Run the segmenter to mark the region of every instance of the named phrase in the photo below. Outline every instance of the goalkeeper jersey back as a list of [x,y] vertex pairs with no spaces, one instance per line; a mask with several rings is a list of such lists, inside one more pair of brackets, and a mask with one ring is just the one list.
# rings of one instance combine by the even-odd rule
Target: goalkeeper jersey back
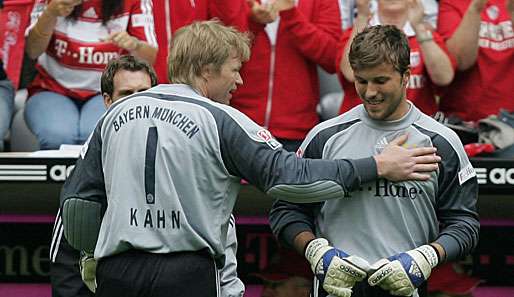
[[245,179],[270,195],[287,196],[288,190],[297,188],[291,200],[308,202],[337,197],[348,188],[356,187],[362,181],[376,177],[376,169],[372,157],[354,161],[339,160],[335,161],[301,159],[281,149],[281,145],[267,131],[233,108],[212,101],[199,95],[188,85],[161,85],[137,94],[114,103],[101,119],[92,135],[84,146],[75,168],[65,184],[61,199],[63,204],[70,198],[101,202],[105,211],[102,219],[94,256],[100,258],[116,254],[129,249],[136,249],[156,253],[207,250],[222,264],[224,260],[228,223],[240,186],[240,178]]

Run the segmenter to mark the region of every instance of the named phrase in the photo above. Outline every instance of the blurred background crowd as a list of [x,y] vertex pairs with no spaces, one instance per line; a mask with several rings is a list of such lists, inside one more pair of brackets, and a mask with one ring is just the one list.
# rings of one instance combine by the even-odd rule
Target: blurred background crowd
[[[348,61],[349,46],[355,34],[367,26],[378,24],[389,24],[400,28],[408,36],[411,49],[410,60],[411,75],[408,87],[408,99],[424,112],[456,131],[465,145],[468,156],[514,158],[514,0],[230,0],[0,0],[2,11],[0,15],[1,34],[0,63],[0,151],[11,152],[58,149],[63,144],[83,144],[105,110],[100,89],[101,73],[109,60],[124,54],[133,55],[154,65],[159,83],[168,83],[167,64],[168,47],[177,29],[194,21],[217,18],[227,25],[249,32],[252,39],[251,58],[241,69],[243,83],[233,95],[231,105],[267,129],[290,151],[296,151],[309,130],[320,122],[347,111],[361,103],[353,85],[355,79]],[[460,275],[453,264],[442,269],[443,279],[431,278],[434,294],[451,293],[461,286],[460,295],[469,294],[479,280]],[[261,274],[266,288],[262,296],[293,296],[270,292],[285,284],[293,288],[294,296],[300,296],[310,284],[305,275],[298,275],[289,282],[289,273]]]

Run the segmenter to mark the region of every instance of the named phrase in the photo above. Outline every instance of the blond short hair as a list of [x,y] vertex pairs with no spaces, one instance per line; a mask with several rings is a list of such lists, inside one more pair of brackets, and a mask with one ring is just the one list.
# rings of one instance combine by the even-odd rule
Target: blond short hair
[[192,85],[196,77],[200,77],[203,67],[211,65],[218,71],[231,54],[236,53],[243,62],[248,60],[250,56],[250,40],[247,34],[239,32],[234,28],[225,26],[217,20],[210,20],[208,21],[195,22],[176,31],[173,37],[168,58],[168,78],[173,83],[182,83]]

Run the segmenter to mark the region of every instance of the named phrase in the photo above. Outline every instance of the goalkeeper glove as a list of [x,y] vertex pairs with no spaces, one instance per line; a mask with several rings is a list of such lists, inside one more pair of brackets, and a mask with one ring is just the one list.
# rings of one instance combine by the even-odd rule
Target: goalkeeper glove
[[89,290],[95,293],[97,285],[96,284],[96,271],[97,261],[94,259],[93,254],[90,254],[84,251],[81,251],[81,255],[79,263],[80,271],[82,280]]
[[352,293],[352,288],[356,282],[363,280],[367,275],[367,271],[369,268],[369,263],[365,260],[356,256],[350,256],[341,250],[330,246],[327,240],[323,238],[318,238],[311,241],[306,247],[305,256],[311,265],[311,269],[319,280],[326,292],[334,296],[343,297],[350,297]]
[[400,296],[411,296],[420,285],[427,280],[431,273],[431,271],[439,262],[437,252],[434,247],[428,245],[424,245],[415,249],[392,256],[386,259],[382,259],[378,261],[371,266],[372,271],[376,271],[368,278],[368,283],[372,286],[378,285],[383,289],[390,292],[390,294]]

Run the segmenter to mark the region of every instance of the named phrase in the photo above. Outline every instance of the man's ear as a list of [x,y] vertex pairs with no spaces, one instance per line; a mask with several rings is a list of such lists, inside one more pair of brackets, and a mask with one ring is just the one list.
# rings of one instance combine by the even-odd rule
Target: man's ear
[[211,64],[206,64],[208,65],[203,65],[201,71],[201,77],[205,80],[209,80],[209,79],[213,73],[214,69],[213,65]]
[[104,103],[107,108],[109,108],[112,103],[113,103],[112,98],[110,95],[105,92],[102,94],[104,101]]
[[408,83],[409,83],[411,73],[410,69],[407,69],[404,73],[402,79],[402,85],[408,87]]

